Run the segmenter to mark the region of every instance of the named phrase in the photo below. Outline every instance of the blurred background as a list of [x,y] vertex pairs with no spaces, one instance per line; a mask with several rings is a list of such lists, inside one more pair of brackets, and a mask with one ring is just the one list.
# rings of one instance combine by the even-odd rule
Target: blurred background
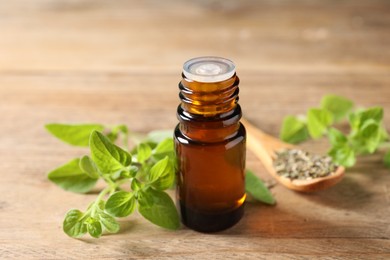
[[389,69],[389,51],[390,3],[385,0],[358,1],[354,0],[345,1],[329,0],[317,1],[257,0],[191,0],[141,1],[119,0],[114,1],[100,0],[13,0],[0,3],[1,47],[0,70],[5,71],[109,71],[154,73],[159,72],[178,73],[183,62],[190,57],[202,55],[216,55],[228,57],[235,61],[240,71],[274,72],[289,71],[366,71],[370,69],[385,71]]
[[[385,0],[358,1],[354,0],[344,1],[331,0],[311,1],[265,0],[261,1],[249,0],[236,1],[232,0],[194,0],[139,1],[121,0],[114,1],[100,0],[14,0],[0,2],[0,86],[3,102],[13,95],[18,95],[19,105],[26,106],[54,104],[56,111],[39,121],[99,121],[103,113],[110,113],[109,120],[132,123],[136,120],[156,118],[151,113],[163,113],[167,121],[158,127],[171,127],[176,123],[175,112],[177,102],[177,83],[180,79],[181,65],[189,58],[206,55],[214,55],[228,58],[236,62],[238,74],[241,78],[241,101],[246,115],[253,120],[259,120],[259,114],[272,114],[276,120],[263,123],[267,131],[276,133],[276,126],[287,113],[299,113],[312,106],[316,106],[324,93],[334,92],[353,98],[368,95],[373,97],[363,101],[363,106],[388,103],[388,90],[384,95],[378,94],[388,88],[390,65],[390,2]],[[155,122],[144,120],[134,126],[135,130],[151,130]],[[11,106],[3,103],[3,111]],[[9,92],[9,88],[21,90]]]

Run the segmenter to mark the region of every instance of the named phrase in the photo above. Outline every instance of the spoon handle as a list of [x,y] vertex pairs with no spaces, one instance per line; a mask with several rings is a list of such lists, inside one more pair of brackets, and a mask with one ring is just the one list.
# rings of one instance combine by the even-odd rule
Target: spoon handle
[[276,138],[265,133],[261,130],[253,125],[246,119],[241,119],[241,121],[244,125],[247,131],[248,140],[247,141],[248,148],[258,156],[260,160],[267,162],[272,164],[272,159],[274,156],[275,151],[285,148],[293,148],[293,145],[285,143]]
[[[247,147],[265,164],[272,164],[272,156],[271,158],[272,152],[266,146],[268,138],[265,138],[265,134],[257,129],[246,120],[245,119],[241,119],[241,121],[244,125],[247,133]],[[264,143],[264,139],[266,139],[265,141]]]

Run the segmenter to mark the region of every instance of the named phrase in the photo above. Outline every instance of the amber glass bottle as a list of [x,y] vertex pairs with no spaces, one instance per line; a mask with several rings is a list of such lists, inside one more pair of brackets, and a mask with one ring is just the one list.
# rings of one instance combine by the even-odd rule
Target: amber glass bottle
[[244,214],[245,188],[245,178],[244,174],[246,146],[246,134],[244,126],[239,122],[242,114],[240,107],[237,103],[239,90],[238,86],[239,80],[235,72],[235,65],[229,60],[216,57],[201,57],[187,61],[183,67],[182,79],[179,85],[181,102],[177,111],[179,122],[175,130],[175,148],[178,159],[177,182],[177,198],[183,224],[192,229],[203,232],[215,232],[231,227],[239,221]]

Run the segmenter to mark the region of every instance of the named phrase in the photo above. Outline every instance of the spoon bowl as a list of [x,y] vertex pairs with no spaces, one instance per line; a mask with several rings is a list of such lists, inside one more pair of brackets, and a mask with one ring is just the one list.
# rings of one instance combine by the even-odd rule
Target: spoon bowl
[[247,131],[247,146],[263,164],[266,169],[279,183],[292,190],[303,192],[313,192],[326,189],[338,183],[344,177],[345,168],[339,165],[335,171],[324,177],[320,177],[306,180],[298,179],[292,180],[288,178],[278,175],[273,166],[273,159],[276,156],[275,151],[283,149],[297,149],[297,147],[287,143],[285,143],[276,138],[265,133],[244,119],[240,119]]

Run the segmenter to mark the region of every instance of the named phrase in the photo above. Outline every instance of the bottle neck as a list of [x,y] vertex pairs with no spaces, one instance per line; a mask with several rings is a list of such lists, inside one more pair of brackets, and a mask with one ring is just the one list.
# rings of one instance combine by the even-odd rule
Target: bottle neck
[[237,103],[239,90],[238,86],[239,82],[239,78],[235,75],[227,80],[219,82],[206,83],[191,81],[183,76],[183,78],[179,85],[181,103],[177,110],[177,115],[180,122],[179,128],[182,133],[189,138],[195,140],[201,140],[204,142],[216,142],[225,140],[236,134],[239,128],[239,121],[242,115],[240,106]]
[[179,85],[180,92],[179,96],[181,100],[181,105],[185,111],[192,114],[201,115],[205,117],[211,117],[231,111],[237,105],[239,90],[238,86],[239,84],[239,79],[236,75],[224,81],[218,82],[206,83],[193,81],[185,78],[183,74],[183,78]]

